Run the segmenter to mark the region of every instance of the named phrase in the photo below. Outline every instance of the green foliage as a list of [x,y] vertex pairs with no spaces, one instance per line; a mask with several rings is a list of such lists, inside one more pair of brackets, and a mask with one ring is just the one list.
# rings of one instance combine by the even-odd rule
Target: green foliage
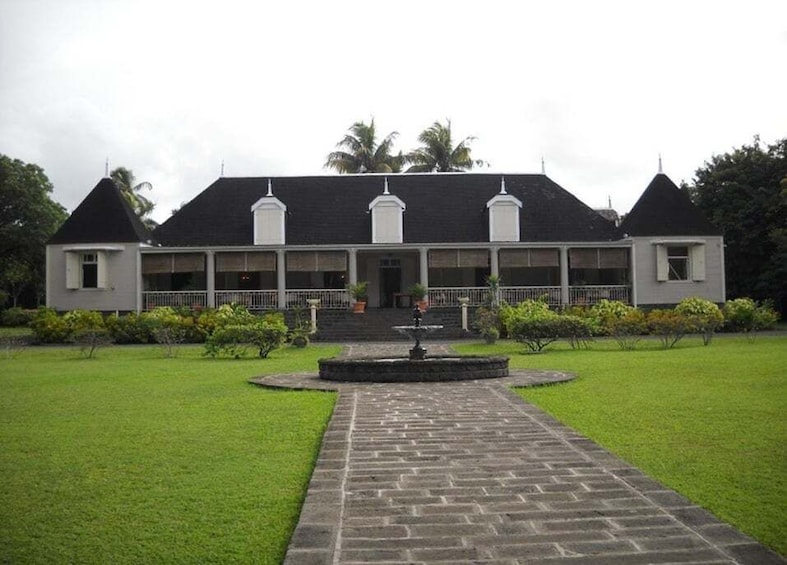
[[550,310],[548,304],[544,301],[525,300],[516,306],[507,309],[504,318],[508,335],[513,339],[524,344],[530,351],[537,352],[541,351],[560,337],[560,315]]
[[451,129],[451,121],[447,120],[445,125],[436,121],[419,135],[418,141],[423,145],[406,155],[405,160],[411,165],[406,172],[463,172],[485,164],[483,160],[473,160],[470,145],[475,138],[469,136],[454,146]]
[[723,325],[724,317],[721,310],[718,305],[706,299],[695,297],[684,298],[675,308],[675,311],[683,315],[686,319],[688,333],[697,333],[702,336],[704,346],[710,343],[714,333]]
[[120,316],[116,314],[112,314],[105,319],[105,325],[111,337],[116,344],[146,344],[154,342],[153,333],[153,321],[145,314],[131,313]]
[[589,319],[574,315],[568,314],[561,314],[558,318],[558,334],[563,338],[567,338],[572,349],[577,349],[588,348],[593,335],[593,327]]
[[241,316],[231,320],[231,322],[217,327],[207,339],[205,345],[205,354],[211,357],[226,357],[239,358],[244,356],[249,346],[253,346],[257,349],[259,358],[266,358],[269,353],[283,344],[287,335],[287,328],[281,313],[268,314],[261,318],[251,315],[251,319],[245,319]]
[[333,169],[340,173],[381,173],[400,172],[403,162],[401,151],[397,156],[393,154],[393,143],[398,134],[397,132],[390,132],[378,145],[374,117],[367,126],[363,121],[354,123],[347,134],[336,146],[339,150],[328,154],[324,167]]
[[3,311],[0,315],[0,325],[7,327],[20,327],[27,326],[33,319],[35,312],[30,310],[23,309],[20,307],[13,307]]
[[489,307],[481,306],[474,312],[473,327],[487,343],[494,343],[500,336],[501,323],[500,310]]
[[34,340],[39,343],[64,343],[70,338],[72,330],[67,323],[54,309],[46,307],[40,307],[29,324],[33,332]]
[[361,300],[366,300],[368,296],[368,281],[358,281],[357,283],[348,285],[348,290],[350,294],[356,301]]
[[67,218],[66,210],[50,198],[53,188],[42,168],[0,154],[0,232],[0,288],[10,297],[13,307],[24,301],[26,306],[38,306],[44,293],[45,271],[45,244]]
[[647,315],[647,328],[650,333],[659,337],[664,348],[667,349],[671,348],[684,337],[689,330],[689,323],[685,316],[681,313],[675,310],[671,310],[653,309]]
[[739,298],[725,302],[723,313],[725,321],[725,327],[732,331],[742,332],[747,333],[760,331],[771,328],[779,319],[778,313],[775,312],[768,302],[760,304],[750,298]]
[[787,287],[784,283],[787,278],[787,137],[765,147],[761,146],[759,138],[755,137],[751,145],[744,145],[722,155],[715,155],[695,172],[693,186],[686,187],[693,200],[723,233],[725,244],[725,264],[727,292],[730,297],[750,296],[757,300],[773,299],[781,312],[785,313]]
[[427,293],[427,290],[425,286],[419,283],[415,283],[409,287],[408,292],[416,301],[424,299]]
[[648,328],[645,314],[636,308],[631,307],[620,317],[609,317],[605,322],[605,327],[609,333],[614,338],[618,345],[623,350],[631,350],[635,349],[637,344],[646,332]]
[[152,190],[152,185],[148,182],[137,183],[134,175],[132,171],[124,167],[118,167],[111,171],[110,178],[114,181],[124,198],[129,204],[139,219],[150,229],[154,228],[157,224],[149,217],[155,207],[155,202],[142,195],[142,190]]
[[618,320],[625,317],[636,308],[619,301],[613,301],[606,299],[602,299],[590,308],[589,315],[593,321],[593,325],[601,335],[613,335],[613,328]]

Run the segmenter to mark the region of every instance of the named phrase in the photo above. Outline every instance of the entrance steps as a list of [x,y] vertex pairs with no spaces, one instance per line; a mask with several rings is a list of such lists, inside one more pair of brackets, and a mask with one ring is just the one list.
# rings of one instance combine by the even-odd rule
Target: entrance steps
[[[400,334],[391,328],[395,326],[412,324],[411,310],[405,308],[368,308],[365,313],[358,314],[342,310],[317,310],[317,334],[312,337],[312,341],[329,342],[410,341],[409,337]],[[423,315],[422,325],[443,325],[444,329],[432,334],[434,340],[458,339],[469,335],[461,329],[461,311],[457,309],[430,309]]]

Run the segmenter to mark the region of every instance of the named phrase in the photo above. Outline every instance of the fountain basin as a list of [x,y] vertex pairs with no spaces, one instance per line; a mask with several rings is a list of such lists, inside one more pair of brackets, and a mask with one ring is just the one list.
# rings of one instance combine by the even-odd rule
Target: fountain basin
[[424,359],[411,359],[407,357],[370,358],[328,358],[319,360],[319,377],[324,380],[346,382],[374,382],[381,383],[404,382],[435,382],[469,380],[506,377],[508,373],[508,356],[430,356]]

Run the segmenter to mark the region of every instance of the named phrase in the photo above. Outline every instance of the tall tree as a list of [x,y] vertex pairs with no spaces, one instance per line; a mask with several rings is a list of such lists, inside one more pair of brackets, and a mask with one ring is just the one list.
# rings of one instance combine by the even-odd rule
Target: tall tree
[[47,241],[63,223],[67,216],[66,210],[50,198],[53,187],[43,170],[38,166],[0,154],[0,287],[12,298],[12,305],[36,306],[40,304],[45,289],[45,247]]
[[404,158],[401,152],[397,155],[392,154],[394,141],[399,132],[391,132],[378,144],[374,117],[367,126],[363,121],[354,123],[350,128],[345,136],[336,146],[339,150],[333,152],[328,155],[324,167],[334,169],[340,173],[373,173],[400,172]]
[[118,187],[126,200],[143,223],[150,229],[156,227],[156,223],[149,215],[155,207],[155,203],[148,199],[142,194],[142,190],[152,190],[152,184],[145,181],[137,183],[134,175],[132,171],[124,167],[118,167],[110,172],[110,177]]
[[419,135],[418,140],[423,145],[405,156],[406,162],[412,164],[406,172],[463,172],[471,169],[475,166],[482,166],[486,163],[482,160],[472,160],[470,144],[476,139],[471,136],[465,138],[454,147],[453,143],[450,120],[446,120],[445,126],[438,121],[436,121]]
[[723,232],[726,246],[725,257],[728,298],[747,296],[757,299],[772,299],[784,315],[787,304],[787,137],[763,148],[759,138],[755,137],[752,144],[736,148],[732,152],[714,156],[695,172],[694,184],[686,187],[693,200]]

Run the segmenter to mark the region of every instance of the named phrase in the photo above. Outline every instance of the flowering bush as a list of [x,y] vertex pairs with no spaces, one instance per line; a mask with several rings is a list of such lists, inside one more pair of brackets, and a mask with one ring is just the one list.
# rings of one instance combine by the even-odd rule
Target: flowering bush
[[738,298],[725,303],[723,310],[725,322],[725,326],[732,331],[738,331],[747,333],[759,331],[770,328],[778,321],[779,315],[773,309],[768,302],[759,304],[750,298]]
[[709,300],[697,297],[684,298],[675,308],[675,311],[681,314],[685,317],[687,326],[687,331],[691,333],[697,333],[702,336],[704,345],[709,345],[714,333],[724,324],[724,317],[719,306]]
[[662,344],[665,349],[672,348],[687,332],[689,327],[686,317],[676,310],[669,310],[653,309],[647,315],[647,328],[651,334],[656,335],[660,338]]

